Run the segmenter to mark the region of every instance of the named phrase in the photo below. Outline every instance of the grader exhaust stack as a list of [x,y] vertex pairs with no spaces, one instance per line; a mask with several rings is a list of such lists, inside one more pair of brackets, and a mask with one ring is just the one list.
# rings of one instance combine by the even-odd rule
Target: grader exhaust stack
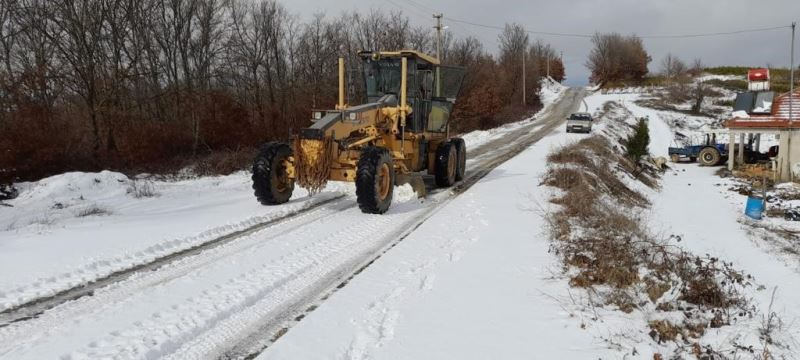
[[449,137],[447,132],[450,114],[460,88],[464,73],[462,68],[442,66],[437,59],[416,51],[401,50],[389,52],[361,52],[365,93],[363,104],[352,106],[345,103],[345,63],[341,57],[338,62],[339,82],[337,103],[334,110],[313,112],[313,125],[302,130],[290,143],[270,142],[262,146],[253,164],[253,186],[257,199],[264,205],[274,205],[284,203],[290,199],[295,183],[313,194],[322,190],[328,181],[355,181],[357,202],[364,213],[383,213],[388,210],[392,199],[394,185],[407,182],[416,183],[418,192],[424,193],[420,172],[425,171],[434,176],[437,186],[448,187],[465,176],[466,147],[462,139]]

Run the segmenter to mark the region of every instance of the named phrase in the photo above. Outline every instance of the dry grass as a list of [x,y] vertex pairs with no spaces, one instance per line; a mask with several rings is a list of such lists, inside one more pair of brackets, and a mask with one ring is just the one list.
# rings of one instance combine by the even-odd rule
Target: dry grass
[[[631,312],[638,308],[641,299],[649,299],[659,311],[671,311],[689,306],[710,310],[744,306],[744,302],[737,290],[750,280],[714,257],[697,257],[652,235],[640,215],[650,204],[646,197],[622,180],[627,175],[649,186],[657,187],[657,173],[642,168],[617,152],[611,142],[599,136],[593,136],[555,150],[547,157],[549,168],[542,183],[562,190],[562,194],[550,201],[559,206],[559,210],[548,215],[549,230],[554,241],[551,246],[552,251],[561,257],[566,270],[570,275],[570,286],[590,289],[602,295],[601,304],[617,306],[621,311]],[[672,341],[680,334],[685,338],[698,336],[711,321],[698,314],[699,321],[675,325],[667,322],[654,322],[650,324],[658,341]],[[721,319],[715,323],[726,323],[728,319]],[[677,296],[664,296],[669,291]]]
[[228,151],[221,151],[210,154],[196,161],[193,167],[195,175],[201,176],[224,175],[228,175],[237,171],[250,169],[256,152],[255,148],[247,148]]
[[113,212],[103,207],[99,206],[95,204],[96,205],[91,205],[78,211],[76,214],[77,217],[100,216],[110,215]]

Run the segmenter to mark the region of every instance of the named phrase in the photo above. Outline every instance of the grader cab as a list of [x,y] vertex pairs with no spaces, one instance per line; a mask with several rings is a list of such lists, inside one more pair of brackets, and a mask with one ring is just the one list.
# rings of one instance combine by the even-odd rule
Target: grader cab
[[449,137],[449,118],[464,76],[464,68],[441,66],[438,59],[416,51],[404,50],[390,52],[360,52],[364,73],[366,100],[362,105],[351,106],[345,103],[345,68],[343,58],[339,59],[339,90],[338,103],[334,110],[312,112],[313,125],[300,131],[291,143],[271,142],[262,146],[254,162],[252,179],[256,197],[264,205],[282,204],[289,200],[296,184],[306,189],[312,194],[321,191],[329,180],[355,182],[358,205],[363,212],[381,214],[388,210],[392,200],[394,185],[411,182],[419,192],[425,190],[419,172],[424,171],[434,176],[438,187],[450,187],[465,176],[466,148],[463,139]]

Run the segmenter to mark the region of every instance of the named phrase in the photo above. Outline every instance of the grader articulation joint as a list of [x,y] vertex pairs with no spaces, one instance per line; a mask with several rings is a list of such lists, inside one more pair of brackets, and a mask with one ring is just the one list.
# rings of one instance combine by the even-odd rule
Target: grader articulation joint
[[362,105],[350,106],[345,103],[345,79],[344,60],[339,58],[339,96],[335,110],[313,112],[313,125],[300,131],[291,143],[271,142],[262,146],[254,162],[252,179],[256,197],[262,204],[273,205],[288,202],[296,183],[313,194],[321,191],[329,180],[355,182],[357,199],[360,209],[366,213],[385,213],[391,205],[394,185],[411,182],[419,193],[424,194],[425,188],[418,171],[425,171],[434,176],[438,187],[448,187],[465,177],[466,148],[463,139],[449,137],[449,118],[464,76],[463,68],[442,66],[437,59],[416,51],[403,50],[391,52],[359,52],[363,63],[366,101]]

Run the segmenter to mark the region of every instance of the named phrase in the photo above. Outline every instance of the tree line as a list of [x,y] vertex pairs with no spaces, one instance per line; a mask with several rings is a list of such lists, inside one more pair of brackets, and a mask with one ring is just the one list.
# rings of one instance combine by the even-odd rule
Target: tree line
[[[361,50],[389,50],[411,48],[435,54],[435,36],[429,26],[414,26],[402,12],[347,12],[335,17],[318,14],[305,21],[275,0],[5,0],[0,3],[0,181],[26,180],[70,170],[164,171],[216,152],[246,152],[266,140],[287,138],[309,124],[311,109],[334,107],[337,91],[336,58],[344,56],[348,65],[348,103],[358,103],[363,93],[357,52]],[[564,66],[552,47],[539,41],[531,41],[520,25],[508,25],[500,36],[501,47],[495,57],[475,37],[458,37],[445,32],[442,44],[442,63],[466,66],[468,73],[455,114],[455,128],[460,131],[491,127],[532,109],[521,107],[521,57],[526,50],[528,104],[537,105],[538,80],[549,61],[553,78],[563,80]]]

